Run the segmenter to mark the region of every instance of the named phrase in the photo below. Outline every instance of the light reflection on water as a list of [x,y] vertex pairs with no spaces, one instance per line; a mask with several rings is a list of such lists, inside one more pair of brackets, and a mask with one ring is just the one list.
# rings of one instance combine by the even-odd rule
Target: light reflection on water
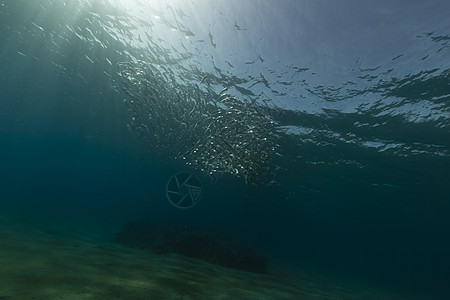
[[[252,2],[229,1],[225,3],[200,1],[194,3],[183,1],[83,1],[79,2],[44,0],[23,9],[32,18],[23,20],[25,27],[3,29],[3,35],[11,44],[18,43],[21,47],[16,51],[24,60],[38,62],[82,86],[93,82],[100,83],[119,97],[126,97],[120,80],[120,63],[142,61],[152,64],[165,78],[169,88],[180,90],[197,85],[205,92],[218,96],[224,87],[229,95],[244,102],[257,103],[266,109],[264,113],[278,125],[279,145],[290,139],[299,146],[296,152],[305,157],[317,155],[305,152],[303,146],[308,143],[318,147],[330,145],[350,156],[361,148],[375,152],[401,156],[418,155],[449,157],[448,129],[450,125],[449,86],[450,69],[447,57],[450,25],[444,14],[445,1],[429,4],[416,1],[406,7],[388,2],[380,4],[360,3],[351,6],[338,3],[326,5],[304,1],[286,4],[274,1]],[[1,13],[7,17],[9,7],[14,8],[14,2],[8,1],[2,6]],[[327,161],[333,164],[340,160],[321,156],[317,161]],[[351,149],[340,149],[343,144],[352,145]],[[96,69],[104,70],[98,75]],[[35,49],[42,49],[37,55]]]

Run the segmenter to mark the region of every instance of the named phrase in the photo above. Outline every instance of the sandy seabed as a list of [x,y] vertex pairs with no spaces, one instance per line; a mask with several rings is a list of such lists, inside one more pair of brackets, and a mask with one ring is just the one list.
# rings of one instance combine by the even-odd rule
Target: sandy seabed
[[95,299],[116,300],[172,299],[185,300],[197,299],[220,300],[233,300],[344,299],[395,299],[401,299],[390,294],[377,290],[348,285],[339,284],[335,281],[310,275],[300,270],[292,270],[285,266],[272,264],[268,274],[256,274],[225,268],[175,254],[158,255],[139,250],[130,249],[113,242],[111,236],[101,234],[88,236],[73,232],[63,233],[30,224],[17,223],[0,216],[0,300],[91,300]]

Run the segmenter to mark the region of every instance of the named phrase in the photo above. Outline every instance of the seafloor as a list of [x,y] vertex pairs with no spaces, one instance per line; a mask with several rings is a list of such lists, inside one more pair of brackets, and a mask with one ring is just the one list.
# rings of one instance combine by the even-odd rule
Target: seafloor
[[365,299],[406,299],[387,292],[361,285],[352,284],[330,277],[318,276],[304,270],[295,270],[280,263],[272,263],[268,274],[263,275],[225,268],[175,254],[159,255],[127,248],[113,242],[112,235],[99,232],[86,234],[72,227],[50,226],[31,220],[21,220],[0,215],[0,300],[48,300],[127,299],[131,300],[154,299],[160,300],[169,299],[248,300],[319,299]]

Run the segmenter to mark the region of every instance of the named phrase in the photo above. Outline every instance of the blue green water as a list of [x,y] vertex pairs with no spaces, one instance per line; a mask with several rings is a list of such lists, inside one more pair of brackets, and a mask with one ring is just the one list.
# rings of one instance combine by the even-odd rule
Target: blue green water
[[[126,222],[146,220],[184,222],[229,229],[237,237],[270,256],[281,258],[293,265],[327,270],[344,277],[357,277],[431,299],[446,299],[450,277],[450,26],[448,1],[215,1],[1,0],[0,8],[0,208],[4,213],[37,217],[79,224],[93,223],[119,230]],[[228,87],[227,93],[247,103],[259,103],[275,126],[271,141],[275,146],[266,167],[274,171],[276,184],[270,186],[246,184],[244,176],[226,173],[215,178],[166,153],[177,143],[182,143],[185,132],[157,141],[153,135],[140,136],[126,103],[132,95],[147,97],[149,88],[137,92],[137,85],[126,85],[121,74],[124,62],[137,67],[142,60],[162,75],[146,73],[142,76],[151,84],[161,78],[157,98],[164,102],[171,91],[187,93],[198,90],[206,97],[219,96],[222,89]],[[170,205],[164,193],[167,181],[179,170],[195,172],[203,180],[204,192],[201,201],[191,210],[179,210]],[[257,163],[260,157],[249,156],[250,163]],[[260,156],[261,147],[249,148]]]

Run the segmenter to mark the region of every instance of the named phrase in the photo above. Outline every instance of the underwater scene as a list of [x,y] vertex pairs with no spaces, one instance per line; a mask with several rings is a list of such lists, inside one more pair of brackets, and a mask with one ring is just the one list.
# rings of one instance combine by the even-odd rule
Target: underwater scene
[[418,1],[316,0],[0,0],[0,300],[146,300],[262,300],[331,299],[450,300],[450,3],[445,0]]

